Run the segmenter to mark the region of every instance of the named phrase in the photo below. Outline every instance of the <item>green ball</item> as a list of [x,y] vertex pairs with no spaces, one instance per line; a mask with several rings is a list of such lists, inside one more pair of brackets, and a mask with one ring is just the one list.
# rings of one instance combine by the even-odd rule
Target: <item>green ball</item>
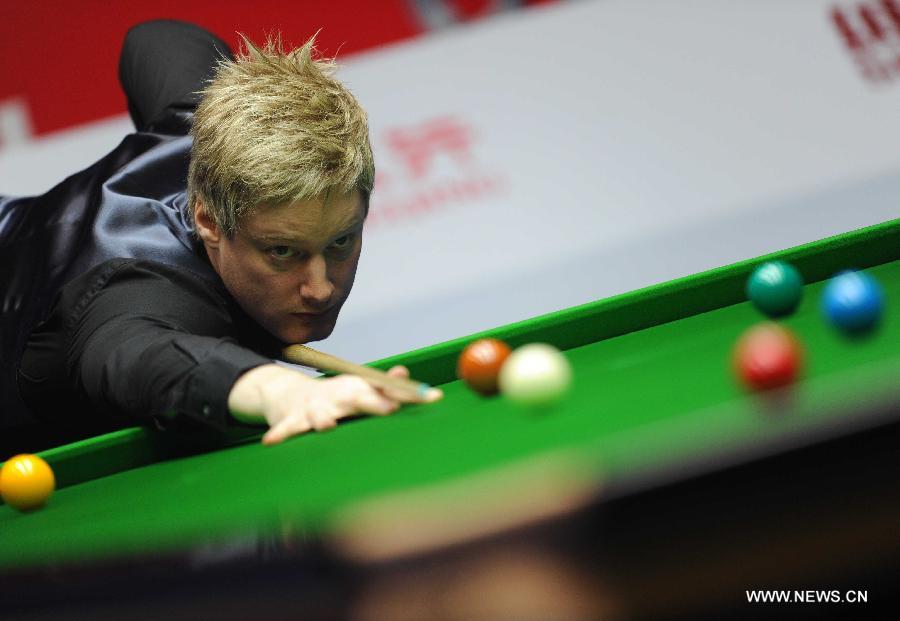
[[771,317],[783,316],[791,313],[796,309],[801,299],[803,290],[803,281],[798,271],[790,264],[780,261],[775,261],[762,264],[753,272],[747,282],[746,291],[748,297],[761,312]]

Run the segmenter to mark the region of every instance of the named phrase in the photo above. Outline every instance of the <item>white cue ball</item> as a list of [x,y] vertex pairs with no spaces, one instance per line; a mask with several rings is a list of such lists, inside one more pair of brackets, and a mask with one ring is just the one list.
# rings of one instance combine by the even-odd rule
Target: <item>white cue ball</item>
[[501,368],[499,376],[499,387],[502,394],[511,400],[524,405],[538,407],[550,405],[565,395],[571,385],[572,379],[571,365],[563,354],[553,346],[541,342],[522,346],[511,353]]

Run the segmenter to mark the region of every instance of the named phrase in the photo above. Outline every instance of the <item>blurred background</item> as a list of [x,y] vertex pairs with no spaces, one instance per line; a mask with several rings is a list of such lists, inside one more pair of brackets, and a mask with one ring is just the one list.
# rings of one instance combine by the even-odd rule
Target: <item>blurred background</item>
[[667,1],[359,0],[300,2],[254,1],[20,3],[2,0],[0,46],[0,195],[38,194],[102,156],[132,130],[117,78],[118,53],[127,28],[144,19],[171,18],[196,22],[237,47],[238,31],[257,41],[280,31],[285,41],[298,46],[317,31],[320,52],[338,57],[339,75],[369,111],[378,175],[357,283],[336,330],[320,347],[350,359],[369,361],[811,241],[897,217],[900,186],[900,89],[900,4],[894,0],[711,0]]

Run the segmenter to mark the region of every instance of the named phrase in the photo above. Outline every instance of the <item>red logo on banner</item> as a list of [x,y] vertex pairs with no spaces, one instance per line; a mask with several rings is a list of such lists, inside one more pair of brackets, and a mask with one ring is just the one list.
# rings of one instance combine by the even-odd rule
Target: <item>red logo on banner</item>
[[391,128],[384,133],[384,150],[379,153],[375,189],[367,225],[399,221],[472,202],[500,192],[504,184],[500,175],[486,170],[475,157],[476,133],[473,127],[457,117],[439,117],[415,125]]
[[385,136],[389,150],[402,161],[410,175],[415,178],[422,178],[427,172],[428,166],[432,159],[443,153],[452,157],[460,163],[467,163],[471,154],[471,131],[467,126],[452,118],[440,118],[425,123],[415,128],[400,128],[389,130]]
[[872,0],[868,2],[859,2],[847,7],[835,6],[831,11],[832,22],[865,79],[874,82],[883,82],[895,79],[900,73],[900,0]]

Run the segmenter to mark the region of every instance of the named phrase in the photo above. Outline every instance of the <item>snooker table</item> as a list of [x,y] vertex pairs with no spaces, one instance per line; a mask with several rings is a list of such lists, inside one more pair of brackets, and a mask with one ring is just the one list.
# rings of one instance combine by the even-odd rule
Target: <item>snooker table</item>
[[[249,532],[289,550],[289,564],[309,578],[304,588],[334,595],[349,571],[358,586],[367,566],[400,576],[407,586],[429,560],[450,558],[450,567],[515,536],[540,542],[544,560],[560,549],[596,548],[603,532],[614,533],[617,544],[603,543],[606,558],[629,560],[632,574],[641,574],[637,553],[659,570],[654,554],[674,540],[717,543],[732,559],[753,556],[752,547],[734,546],[745,534],[715,532],[738,512],[746,517],[783,501],[781,513],[757,517],[784,526],[799,510],[831,524],[822,539],[839,552],[831,564],[858,567],[878,585],[878,567],[896,567],[900,537],[880,531],[883,515],[900,515],[893,479],[900,402],[900,219],[374,362],[372,366],[408,365],[414,378],[442,387],[446,397],[436,404],[408,406],[391,417],[357,417],[326,433],[311,433],[270,448],[260,445],[261,429],[236,429],[227,434],[199,431],[177,436],[150,429],[124,430],[40,453],[54,467],[59,487],[45,508],[25,515],[0,505],[0,570],[7,578],[0,605],[28,600],[26,584],[57,585],[68,567],[82,587],[105,566],[108,575],[161,562],[163,568],[197,569],[198,550],[223,549]],[[753,268],[768,258],[794,263],[807,282],[798,311],[778,321],[794,330],[805,350],[801,379],[785,389],[751,394],[737,383],[731,365],[732,349],[741,332],[764,319],[745,298],[744,285]],[[515,345],[546,341],[562,349],[574,368],[571,394],[547,411],[526,411],[498,397],[484,398],[468,390],[455,376],[456,357],[470,340],[487,335]],[[859,338],[844,337],[824,320],[819,305],[826,278],[845,268],[864,269],[880,281],[885,293],[884,317],[875,332]],[[647,585],[616,591],[609,597],[583,616],[659,617],[665,601],[686,601],[690,586],[683,583],[678,597]],[[787,553],[798,570],[784,577],[796,587],[810,567],[797,559],[806,555],[822,567],[821,542]],[[671,529],[664,537],[645,523],[648,513],[665,517]],[[812,526],[792,523],[785,539],[794,548]],[[627,573],[615,563],[594,567],[578,577]],[[715,582],[715,562],[695,578],[707,585]],[[832,496],[855,511],[843,512],[822,500]],[[824,475],[846,477],[830,486],[821,481]],[[841,544],[835,532],[857,533]],[[646,605],[654,592],[662,608]]]

